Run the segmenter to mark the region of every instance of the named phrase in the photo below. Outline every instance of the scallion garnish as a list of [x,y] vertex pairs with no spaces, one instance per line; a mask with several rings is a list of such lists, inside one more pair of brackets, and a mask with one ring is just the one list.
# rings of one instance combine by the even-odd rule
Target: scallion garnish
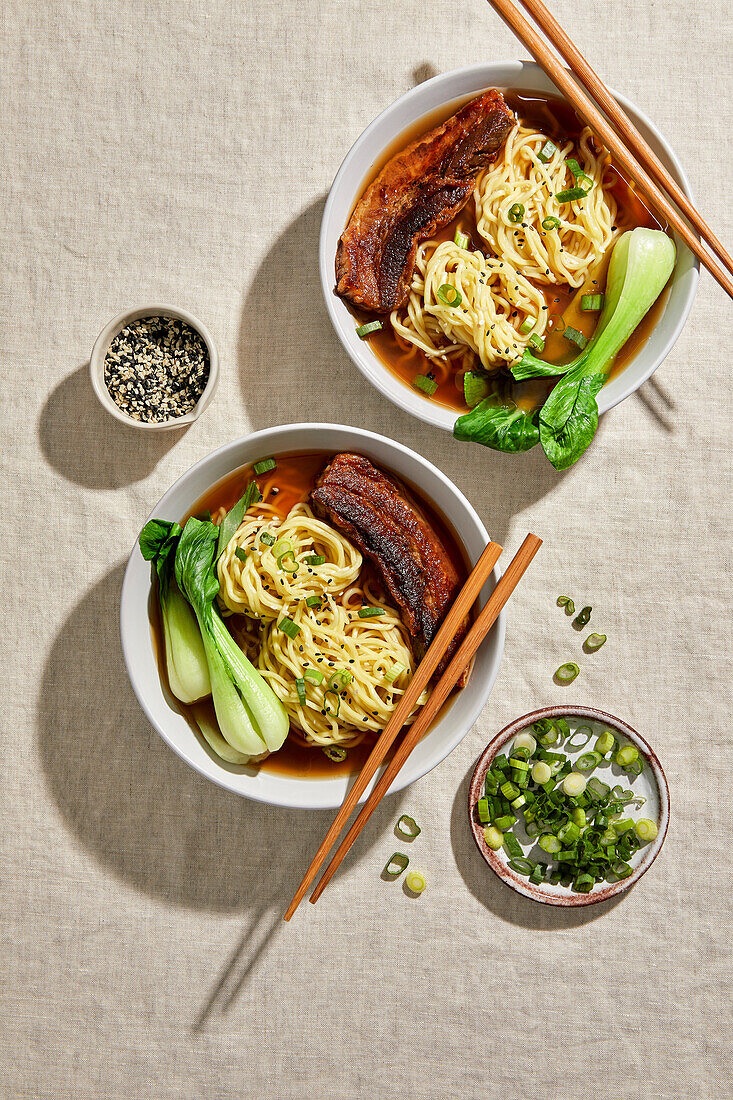
[[412,382],[413,387],[421,391],[427,395],[432,396],[438,388],[438,383],[434,380],[423,374],[418,374],[413,377]]
[[364,606],[358,609],[358,616],[363,619],[379,616],[385,614],[385,609],[380,607],[368,606]]
[[320,607],[322,600],[321,596],[314,595],[309,597],[305,599],[306,606],[312,608],[316,607]]
[[507,863],[509,867],[521,874],[531,876],[536,865],[531,861],[524,857],[520,857],[511,860]]
[[326,559],[324,555],[312,554],[306,556],[304,560],[306,564],[314,566],[319,566],[325,563]]
[[295,685],[299,701],[303,706],[306,702],[306,697],[305,680],[301,677],[295,678]]
[[591,605],[587,605],[583,607],[574,620],[574,624],[580,627],[587,625],[591,617],[592,609]]
[[295,639],[300,632],[301,627],[288,617],[284,617],[278,624],[278,628],[291,639]]
[[528,345],[538,351],[544,350],[545,343],[543,338],[538,335],[537,333],[533,333],[529,338]]
[[260,475],[270,471],[276,468],[277,464],[275,458],[269,457],[254,463],[253,470],[256,475]]
[[603,309],[605,302],[605,296],[602,294],[584,294],[581,298],[581,310],[585,312],[595,312]]
[[273,546],[276,541],[275,537],[269,532],[265,530],[260,532],[259,541],[264,544],[269,546]]
[[577,728],[567,742],[566,747],[572,751],[577,751],[584,748],[590,741],[592,737],[592,731],[590,727],[586,726],[582,726]]
[[457,229],[455,233],[453,243],[458,247],[462,249],[468,249],[469,237],[461,231]]
[[561,228],[561,220],[554,216],[549,216],[544,218],[541,224],[543,229],[547,231],[551,231]]
[[635,832],[640,841],[645,843],[655,840],[658,834],[658,827],[656,823],[649,819],[641,818],[635,824]]
[[514,224],[521,223],[525,213],[525,208],[523,204],[519,203],[515,203],[509,208],[507,216],[509,221]]
[[589,771],[594,769],[603,760],[603,756],[599,752],[591,751],[580,756],[576,761],[574,766],[580,771]]
[[548,139],[544,143],[537,154],[538,159],[543,163],[546,164],[552,159],[557,150],[555,143]]
[[236,547],[234,552],[234,556],[239,560],[246,563],[248,557],[247,551],[240,547]]
[[587,195],[590,188],[587,190],[577,186],[563,190],[555,195],[556,200],[562,204],[576,201],[580,201]]
[[595,751],[601,753],[604,757],[614,751],[617,743],[616,738],[610,731],[606,730],[597,738],[595,746]]
[[601,648],[605,643],[608,637],[604,634],[592,633],[585,639],[584,647],[587,652],[594,652]]
[[353,680],[353,674],[348,670],[344,668],[335,671],[329,675],[327,683],[327,690],[339,690],[339,684],[343,689]]
[[568,158],[565,162],[567,168],[575,179],[585,179],[590,180],[590,178],[575,158]]
[[566,596],[559,596],[556,601],[558,606],[564,607],[567,615],[569,616],[575,614],[575,605],[573,600]]
[[347,750],[338,746],[327,746],[323,748],[324,754],[331,760],[334,762],[343,762],[347,757]]
[[398,820],[395,827],[395,831],[401,839],[412,840],[416,838],[421,832],[421,827],[417,825],[416,821],[410,816],[403,814]]
[[620,767],[627,769],[639,759],[639,753],[637,748],[632,745],[626,745],[618,750],[614,757],[614,762]]
[[452,307],[456,307],[460,305],[462,301],[462,295],[458,289],[451,284],[446,283],[439,286],[436,292],[436,296],[442,304]]
[[382,874],[387,877],[393,879],[399,877],[409,864],[409,859],[405,854],[396,852],[390,858],[384,868]]
[[571,662],[567,662],[559,667],[556,671],[555,676],[559,683],[564,684],[570,684],[578,675],[580,670],[578,664]]
[[286,550],[276,558],[276,564],[280,570],[292,575],[298,573],[298,563],[292,550]]
[[400,664],[394,663],[385,671],[384,678],[389,684],[394,684],[399,677],[405,670],[404,666]]
[[571,326],[566,326],[563,333],[564,337],[578,346],[582,350],[588,343],[588,338],[583,333]]
[[[328,689],[324,694],[324,709],[327,715],[334,717],[338,717],[340,712],[341,698],[340,694],[336,691],[332,689]],[[335,701],[332,703],[329,695]],[[329,709],[331,707],[334,709]]]
[[537,320],[533,317],[529,316],[525,318],[525,319],[519,329],[519,333],[523,335],[529,334]]
[[502,832],[495,826],[491,826],[484,829],[484,838],[486,843],[489,848],[495,851],[499,850],[502,846],[504,842],[504,837]]
[[303,673],[304,679],[305,679],[315,684],[319,684],[323,682],[325,678],[324,674],[321,670],[309,668],[306,668]]
[[410,891],[415,894],[419,894],[423,892],[426,887],[426,879],[422,872],[413,869],[407,873],[405,880],[405,884]]
[[356,328],[356,333],[360,338],[364,338],[374,332],[381,330],[383,327],[383,323],[379,320],[374,320],[364,324]]

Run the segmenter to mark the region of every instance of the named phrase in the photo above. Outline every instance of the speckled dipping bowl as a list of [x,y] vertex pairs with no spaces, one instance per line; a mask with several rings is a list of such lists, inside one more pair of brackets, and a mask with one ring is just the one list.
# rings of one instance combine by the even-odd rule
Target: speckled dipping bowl
[[[619,895],[635,884],[654,862],[665,840],[669,819],[669,790],[665,775],[655,753],[643,737],[627,724],[611,715],[594,708],[575,706],[552,706],[522,716],[505,727],[490,743],[477,762],[469,789],[468,804],[469,821],[477,847],[491,869],[509,887],[534,901],[557,906],[588,906]],[[600,767],[592,772],[607,782],[611,779],[628,787],[647,800],[640,815],[656,821],[659,832],[655,840],[641,847],[630,859],[634,872],[626,878],[615,882],[600,882],[587,894],[573,892],[571,888],[551,883],[534,884],[508,866],[509,858],[504,850],[494,851],[484,841],[484,825],[478,822],[475,807],[484,790],[485,777],[494,758],[522,731],[531,732],[532,723],[545,718],[554,719],[565,718],[573,731],[582,726],[590,726],[594,738],[607,729],[638,748],[644,759],[644,771],[632,781],[614,765],[610,774]],[[589,750],[586,746],[576,751],[567,751],[559,744],[558,749],[573,758]],[[528,845],[520,834],[519,839],[526,853]]]

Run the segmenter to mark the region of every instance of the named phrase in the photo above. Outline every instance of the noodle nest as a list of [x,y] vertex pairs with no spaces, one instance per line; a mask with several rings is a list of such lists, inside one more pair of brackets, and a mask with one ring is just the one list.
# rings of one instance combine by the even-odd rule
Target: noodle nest
[[[305,502],[294,505],[284,521],[269,504],[252,507],[217,563],[223,613],[245,617],[229,622],[233,635],[282,702],[292,723],[309,743],[324,747],[357,745],[368,731],[381,731],[406,688],[415,666],[409,635],[398,614],[364,570],[362,555],[350,542],[328,524],[317,518]],[[363,619],[357,612],[362,605],[380,608],[384,613]],[[299,628],[293,639],[278,625],[287,617]],[[295,680],[301,680],[306,702],[299,697]],[[326,559],[315,564],[306,560],[314,555]]]

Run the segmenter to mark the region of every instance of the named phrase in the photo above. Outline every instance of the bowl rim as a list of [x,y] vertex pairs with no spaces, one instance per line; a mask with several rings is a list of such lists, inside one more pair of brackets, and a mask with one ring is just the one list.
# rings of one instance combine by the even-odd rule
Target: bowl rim
[[[219,382],[219,361],[217,349],[208,328],[195,316],[183,308],[157,302],[147,305],[135,306],[116,315],[102,328],[93,346],[89,362],[90,379],[96,396],[107,412],[120,422],[138,429],[150,431],[165,431],[186,426],[194,423],[210,404]],[[104,363],[109,346],[116,335],[131,322],[147,316],[168,316],[186,323],[197,332],[205,342],[209,357],[209,374],[206,386],[192,410],[180,417],[154,423],[135,420],[123,412],[112,399],[104,382]]]
[[[204,778],[231,792],[262,803],[300,809],[333,809],[341,805],[346,792],[338,793],[336,777],[333,781],[335,795],[317,799],[313,790],[311,799],[273,798],[255,788],[244,791],[234,783],[240,774],[221,766],[210,773],[166,729],[154,712],[137,678],[131,633],[134,618],[139,612],[137,595],[132,589],[136,582],[133,576],[141,560],[137,539],[131,550],[124,573],[120,599],[120,635],[124,662],[133,691],[149,722],[171,749]],[[141,526],[156,515],[164,514],[169,500],[184,482],[228,452],[235,453],[245,442],[249,444],[272,439],[273,435],[285,431],[317,435],[325,431],[347,433],[353,438],[355,450],[361,440],[368,455],[368,444],[373,441],[399,452],[429,471],[440,481],[466,511],[475,531],[488,543],[489,537],[482,520],[468,499],[446,474],[418,452],[397,441],[365,429],[334,423],[298,423],[271,426],[236,438],[213,450],[184,471],[166,491]],[[417,773],[409,777],[409,768],[404,766],[387,792],[390,796],[422,778],[440,764],[471,731],[485,705],[497,679],[504,651],[506,622],[503,609],[492,629],[495,634],[495,650],[483,682],[478,684],[474,701],[461,724],[463,732],[447,739],[445,744],[437,747],[427,762],[418,766]],[[378,770],[359,801],[365,801],[385,766]],[[312,781],[293,777],[302,792]],[[501,572],[497,564],[491,574],[494,585],[498,582]],[[145,615],[147,620],[148,585],[145,591]],[[236,470],[242,462],[230,466],[230,471]]]
[[[334,178],[323,211],[319,240],[319,268],[322,292],[331,324],[342,346],[351,360],[369,382],[385,397],[402,410],[431,425],[451,432],[460,413],[445,406],[433,404],[412,392],[405,382],[392,389],[387,382],[395,377],[372,352],[369,358],[350,345],[337,312],[337,299],[333,292],[334,276],[334,258],[326,245],[333,211],[343,180],[354,163],[358,163],[361,148],[384,123],[404,105],[460,78],[466,80],[487,73],[486,88],[492,85],[491,73],[498,69],[514,68],[516,78],[527,74],[527,84],[533,76],[545,83],[549,79],[539,64],[528,60],[500,60],[462,66],[439,74],[406,91],[381,111],[352,143]],[[675,236],[678,255],[675,266],[679,264],[681,246],[689,264],[689,283],[682,306],[670,333],[654,362],[634,381],[629,383],[611,400],[602,398],[607,386],[599,394],[598,407],[601,415],[622,402],[645,383],[664,361],[681,334],[691,311],[698,287],[700,260]],[[644,125],[659,144],[670,162],[673,175],[690,201],[695,202],[687,175],[675,151],[658,128],[639,107],[624,95],[609,88],[615,99]],[[381,145],[384,150],[399,136],[397,132]],[[442,99],[444,104],[463,97],[459,95]],[[362,173],[362,184],[369,171],[368,164]],[[505,80],[496,86],[511,87]],[[359,195],[352,196],[352,207]],[[619,377],[628,372],[627,366]],[[557,88],[557,96],[564,98]]]
[[[467,804],[469,822],[474,840],[482,857],[499,879],[513,890],[535,902],[564,908],[586,906],[605,901],[628,890],[642,877],[655,861],[663,845],[669,825],[670,799],[668,783],[657,755],[643,736],[626,722],[598,708],[576,705],[551,705],[528,713],[510,722],[491,740],[478,759],[469,786]],[[659,830],[656,839],[645,847],[642,860],[631,875],[614,883],[607,884],[586,894],[549,895],[514,872],[486,844],[483,837],[483,826],[474,820],[473,810],[482,789],[486,773],[492,760],[507,742],[532,723],[544,718],[559,718],[567,716],[600,722],[616,729],[640,749],[651,767],[659,793]]]

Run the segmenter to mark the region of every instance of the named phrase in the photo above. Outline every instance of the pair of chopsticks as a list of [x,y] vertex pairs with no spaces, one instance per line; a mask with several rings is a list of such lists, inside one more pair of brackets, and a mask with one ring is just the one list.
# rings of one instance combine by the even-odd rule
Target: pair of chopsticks
[[[326,860],[327,856],[363,793],[381,765],[393,743],[442,660],[500,556],[503,547],[494,542],[489,542],[450,609],[390,719],[376,743],[317,851],[284,916],[289,921]],[[397,749],[338,849],[309,900],[316,901],[389,788],[405,761],[428,728],[470,662],[541,545],[541,540],[530,532],[500,580]]]
[[[691,203],[583,56],[541,0],[519,0],[571,70],[575,80],[511,0],[488,0],[497,12],[528,50],[549,77],[609,151],[617,164],[642,188],[650,202],[662,215],[728,294],[733,298],[733,259]],[[679,212],[685,216],[710,249],[722,262],[727,272],[705,248]],[[602,108],[615,130],[598,110]]]

